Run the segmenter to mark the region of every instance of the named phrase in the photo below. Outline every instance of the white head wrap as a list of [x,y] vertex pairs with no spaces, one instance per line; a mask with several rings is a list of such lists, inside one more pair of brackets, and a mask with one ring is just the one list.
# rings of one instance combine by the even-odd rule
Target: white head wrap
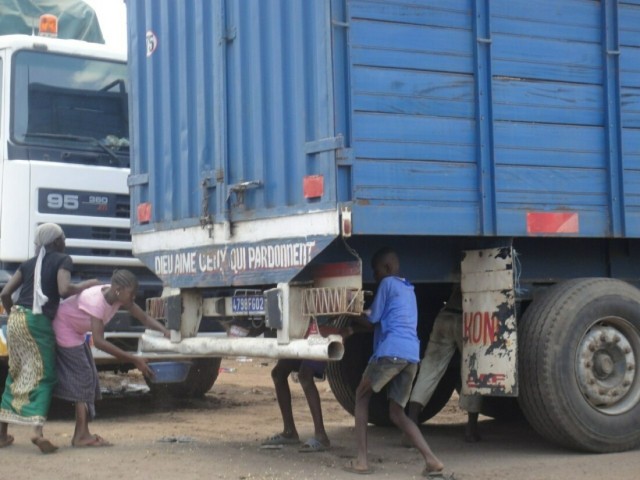
[[48,297],[42,292],[41,277],[42,262],[46,252],[46,247],[60,237],[64,235],[62,228],[58,225],[54,223],[46,223],[41,225],[37,228],[34,241],[36,248],[37,259],[34,274],[34,283],[33,306],[32,310],[34,314],[38,314],[42,313],[42,306],[46,304]]

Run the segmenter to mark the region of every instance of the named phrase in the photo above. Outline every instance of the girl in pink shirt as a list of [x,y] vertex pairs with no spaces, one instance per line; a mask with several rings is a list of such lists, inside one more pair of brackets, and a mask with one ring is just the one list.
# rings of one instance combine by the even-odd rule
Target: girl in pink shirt
[[125,362],[132,364],[146,376],[153,376],[145,359],[124,351],[104,338],[104,327],[120,308],[124,308],[135,318],[148,328],[161,331],[168,338],[170,333],[161,323],[147,315],[134,301],[138,283],[136,277],[128,270],[116,270],[112,276],[110,285],[100,285],[86,289],[81,293],[65,300],[59,307],[53,323],[57,346],[56,368],[58,375],[58,383],[54,391],[54,396],[75,403],[76,423],[72,443],[73,447],[108,446],[112,445],[98,435],[93,435],[89,432],[88,423],[95,415],[95,401],[101,397],[97,371],[90,348],[85,341],[86,332],[91,332],[95,347]]

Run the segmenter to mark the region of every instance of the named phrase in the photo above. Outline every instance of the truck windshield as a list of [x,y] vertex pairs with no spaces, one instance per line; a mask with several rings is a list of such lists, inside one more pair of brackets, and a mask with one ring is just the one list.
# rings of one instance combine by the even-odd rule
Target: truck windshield
[[[128,114],[128,102],[126,86],[126,63],[44,52],[20,51],[14,57],[14,67],[12,87],[12,114],[11,131],[13,144],[27,150],[20,157],[25,158],[72,163],[101,164],[129,167]],[[49,153],[40,155],[46,149]]]

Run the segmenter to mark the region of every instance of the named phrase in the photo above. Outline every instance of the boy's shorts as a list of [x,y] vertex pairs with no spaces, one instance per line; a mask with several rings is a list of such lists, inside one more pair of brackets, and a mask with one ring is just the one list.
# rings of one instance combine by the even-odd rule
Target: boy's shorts
[[417,364],[411,363],[406,360],[395,357],[381,357],[370,362],[364,371],[363,377],[369,378],[373,392],[380,392],[385,385],[389,384],[387,397],[395,402],[404,408],[409,400],[412,388],[413,381],[417,371]]
[[325,379],[325,371],[327,363],[325,361],[309,360],[302,360],[297,370],[295,370],[299,372],[300,367],[305,366],[308,368],[310,368],[313,373],[313,376],[318,379]]

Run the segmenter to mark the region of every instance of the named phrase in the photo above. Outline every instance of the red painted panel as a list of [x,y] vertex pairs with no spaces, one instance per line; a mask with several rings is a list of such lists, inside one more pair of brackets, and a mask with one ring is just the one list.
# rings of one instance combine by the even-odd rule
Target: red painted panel
[[145,202],[138,205],[137,210],[137,219],[140,224],[149,223],[151,219],[151,203]]
[[322,197],[324,190],[324,177],[321,175],[313,175],[309,176],[305,176],[303,180],[303,192],[305,198],[317,198]]
[[579,233],[579,215],[575,212],[527,212],[527,232],[531,234],[542,233]]

